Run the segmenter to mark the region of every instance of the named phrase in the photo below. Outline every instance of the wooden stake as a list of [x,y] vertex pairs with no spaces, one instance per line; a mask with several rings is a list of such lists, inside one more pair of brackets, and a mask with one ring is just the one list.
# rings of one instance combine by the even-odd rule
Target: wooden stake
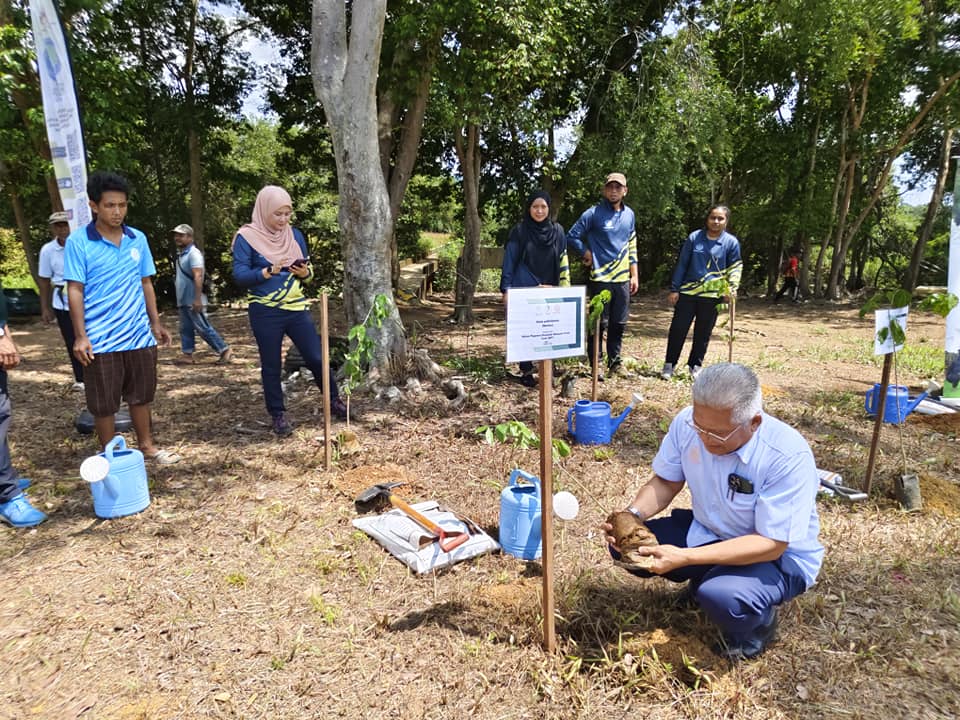
[[887,353],[885,357],[883,366],[879,397],[876,408],[876,416],[866,472],[862,491],[869,495],[871,490],[876,456],[885,409],[887,393],[892,361],[892,353]]
[[540,420],[539,424],[540,450],[541,507],[542,569],[543,586],[542,591],[543,634],[543,648],[551,654],[556,651],[555,618],[553,583],[553,554],[552,463],[552,359],[539,361],[539,390]]
[[596,403],[598,396],[599,357],[600,351],[600,337],[601,317],[598,316],[595,327],[593,347],[592,370],[592,381],[591,400]]
[[332,462],[331,443],[331,434],[330,371],[328,317],[328,295],[324,292],[321,296],[321,334],[322,356],[322,373],[324,432],[324,470],[330,470]]
[[735,313],[735,297],[731,295],[729,305],[729,328],[728,351],[728,362],[733,362],[734,327]]

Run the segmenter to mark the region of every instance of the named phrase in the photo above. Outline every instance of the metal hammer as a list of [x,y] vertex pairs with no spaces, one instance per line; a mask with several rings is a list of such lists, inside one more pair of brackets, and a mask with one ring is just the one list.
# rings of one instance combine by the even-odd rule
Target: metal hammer
[[391,505],[401,511],[431,533],[437,538],[441,551],[449,552],[469,540],[469,534],[461,531],[448,533],[442,527],[414,509],[400,498],[391,492],[393,488],[403,484],[402,482],[376,484],[365,490],[355,498],[355,506],[359,509],[372,506],[377,500],[384,499]]

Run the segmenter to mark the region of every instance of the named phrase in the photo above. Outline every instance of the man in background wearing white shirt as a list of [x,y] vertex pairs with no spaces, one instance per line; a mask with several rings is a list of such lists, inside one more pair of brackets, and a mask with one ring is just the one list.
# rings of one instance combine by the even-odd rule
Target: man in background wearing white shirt
[[40,290],[41,312],[43,321],[47,323],[56,322],[63,338],[72,367],[75,381],[73,386],[74,390],[84,390],[83,367],[73,354],[73,347],[75,336],[69,312],[68,295],[63,275],[65,243],[70,232],[68,213],[60,211],[51,214],[48,221],[53,237],[50,241],[43,245],[39,253],[38,282]]

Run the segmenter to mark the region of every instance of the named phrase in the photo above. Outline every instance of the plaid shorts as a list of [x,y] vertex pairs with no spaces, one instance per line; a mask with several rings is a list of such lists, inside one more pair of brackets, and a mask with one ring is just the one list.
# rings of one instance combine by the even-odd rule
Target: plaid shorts
[[88,409],[94,417],[105,417],[114,415],[119,408],[122,399],[132,406],[150,404],[154,399],[157,382],[157,374],[156,370],[158,353],[156,345],[141,349],[97,354],[89,366],[84,369],[85,392]]

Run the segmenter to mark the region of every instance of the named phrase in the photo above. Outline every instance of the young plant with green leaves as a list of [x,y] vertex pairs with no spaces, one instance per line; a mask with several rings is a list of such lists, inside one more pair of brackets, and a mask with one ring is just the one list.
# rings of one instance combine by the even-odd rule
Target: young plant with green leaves
[[597,385],[599,377],[600,329],[601,318],[605,307],[611,300],[611,294],[609,290],[604,290],[590,298],[588,305],[588,324],[589,332],[594,335],[595,341],[593,347],[593,357],[589,358],[593,369],[591,397],[593,401],[597,401]]
[[[893,351],[885,356],[882,383],[885,395],[889,376],[891,356],[894,375],[894,384],[899,386],[898,363],[898,349],[902,350],[906,340],[904,327],[899,321],[900,316],[888,311],[885,325],[877,329],[876,340],[882,344],[892,340]],[[894,290],[880,290],[871,297],[858,313],[863,318],[867,313],[909,307],[912,301],[912,294],[903,288]],[[917,304],[918,309],[934,313],[944,317],[958,304],[958,297],[949,293],[936,293]],[[878,442],[878,436],[884,411],[878,402],[877,416],[873,439],[871,444],[863,490],[870,494],[874,464]],[[902,422],[898,422],[901,458],[903,466],[903,474],[900,479],[902,483],[909,477],[916,483],[916,476],[908,474],[907,461]]]
[[[912,294],[903,288],[894,290],[881,290],[874,294],[859,311],[859,316],[863,317],[867,314],[879,310],[909,307],[912,301]],[[946,317],[958,303],[958,297],[951,293],[936,293],[924,299],[916,305],[919,310],[935,313],[941,317]],[[904,345],[906,338],[903,328],[891,314],[888,319],[888,324],[877,331],[877,340],[883,344],[891,337],[895,348]]]
[[[488,445],[501,444],[512,444],[517,448],[522,450],[529,449],[536,449],[540,447],[540,437],[522,421],[512,420],[506,422],[491,426],[486,425],[478,427],[475,432],[483,437],[483,441]],[[554,438],[551,443],[554,461],[570,456],[571,451],[570,445],[560,438]]]
[[715,305],[719,320],[718,325],[722,327],[727,326],[728,360],[732,362],[734,335],[734,326],[735,290],[729,279],[726,270],[720,270],[717,266],[714,259],[714,268],[720,275],[704,282],[702,286],[705,295],[709,296],[713,295],[725,300]]
[[375,356],[376,345],[371,330],[380,329],[385,319],[390,317],[392,302],[390,298],[383,294],[377,294],[363,322],[352,327],[348,334],[348,341],[351,349],[345,354],[343,367],[344,379],[341,390],[345,398],[347,410],[347,427],[349,427],[349,416],[350,400],[353,390],[361,385],[367,368]]

